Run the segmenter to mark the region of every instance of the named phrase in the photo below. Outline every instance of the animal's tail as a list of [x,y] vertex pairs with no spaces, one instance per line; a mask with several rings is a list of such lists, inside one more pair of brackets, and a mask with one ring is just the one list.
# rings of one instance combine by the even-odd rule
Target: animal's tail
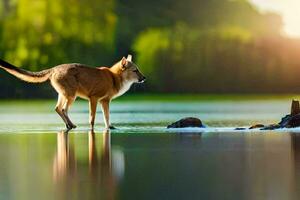
[[8,72],[9,73],[24,81],[34,83],[39,83],[44,82],[48,80],[51,74],[51,69],[44,70],[39,72],[32,72],[24,70],[4,61],[5,60],[0,59],[0,68],[2,68]]

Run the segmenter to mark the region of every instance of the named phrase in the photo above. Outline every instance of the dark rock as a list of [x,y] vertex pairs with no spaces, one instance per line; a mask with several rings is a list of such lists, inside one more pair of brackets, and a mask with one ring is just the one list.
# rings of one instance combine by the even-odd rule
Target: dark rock
[[260,129],[261,130],[274,130],[279,128],[283,128],[278,124],[270,124],[272,125],[268,125]]
[[298,115],[287,115],[281,119],[281,120],[278,124],[274,124],[266,126],[260,130],[272,130],[280,128],[291,128],[300,127],[300,114],[296,114]]
[[253,129],[262,128],[266,127],[262,124],[254,124],[256,125],[252,125],[249,129]]
[[280,124],[282,128],[290,128],[299,127],[300,125],[300,114],[298,114],[293,116],[289,115],[285,116],[279,124]]
[[246,128],[245,128],[238,127],[238,128],[233,129],[235,130],[246,130]]
[[290,128],[299,127],[300,125],[300,114],[296,114],[298,115],[290,116],[289,119],[285,122],[285,126],[282,126],[286,128]]
[[282,118],[280,122],[278,123],[282,128],[288,126],[290,120],[292,116],[290,115],[286,115],[286,116]]
[[186,118],[180,119],[180,120],[173,123],[167,126],[167,128],[177,128],[194,127],[204,127],[200,119],[192,117],[188,117]]
[[289,128],[300,127],[300,105],[299,101],[295,100],[293,100],[291,106],[291,113],[288,115],[284,116],[278,124],[273,124],[265,126],[264,126],[261,124],[255,125],[250,127],[249,129],[260,128],[262,128],[259,130],[273,130],[281,128]]
[[299,127],[300,125],[300,108],[299,101],[295,100],[292,101],[291,110],[291,114],[289,115],[287,115],[281,119],[280,123],[279,121],[280,128],[290,128]]
[[294,116],[295,115],[300,114],[300,106],[299,101],[295,100],[292,100],[291,108],[291,112],[290,115]]

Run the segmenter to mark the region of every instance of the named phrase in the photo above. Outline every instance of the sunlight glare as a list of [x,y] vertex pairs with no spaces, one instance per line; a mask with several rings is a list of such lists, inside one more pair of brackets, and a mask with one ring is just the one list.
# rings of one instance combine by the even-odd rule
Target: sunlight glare
[[266,12],[271,11],[279,13],[282,17],[284,25],[283,30],[284,34],[285,34],[290,37],[295,37],[300,38],[300,1],[298,0],[250,0],[253,4],[257,6],[261,11]]

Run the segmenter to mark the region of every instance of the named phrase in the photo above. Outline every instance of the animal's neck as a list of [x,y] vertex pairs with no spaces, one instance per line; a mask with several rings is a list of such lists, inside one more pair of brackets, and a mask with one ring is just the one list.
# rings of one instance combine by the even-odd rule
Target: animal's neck
[[117,65],[119,64],[116,64],[108,69],[111,71],[112,75],[114,88],[116,92],[118,92],[122,86],[123,79],[122,74],[122,72],[119,66]]
[[121,75],[122,74],[122,70],[120,66],[120,63],[116,63],[116,64],[109,68],[112,73],[116,75]]
[[134,82],[123,80],[124,81],[120,82],[120,86],[118,90],[117,89],[116,93],[113,98],[115,98],[122,95],[129,90],[131,86],[133,83]]
[[119,66],[114,66],[110,68],[110,69],[113,74],[114,78],[114,81],[115,95],[112,97],[115,98],[122,95],[130,89],[130,87],[133,83],[132,81],[128,81],[122,77],[122,71]]

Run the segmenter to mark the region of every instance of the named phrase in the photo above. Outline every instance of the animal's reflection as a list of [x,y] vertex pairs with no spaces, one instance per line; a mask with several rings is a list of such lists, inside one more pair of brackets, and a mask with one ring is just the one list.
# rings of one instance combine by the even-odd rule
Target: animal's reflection
[[104,189],[103,193],[105,193],[106,198],[109,199],[114,199],[115,190],[116,186],[116,179],[112,171],[112,163],[111,140],[111,134],[105,130],[102,136],[102,144],[100,160],[97,154],[97,142],[95,134],[92,130],[89,133],[89,167],[90,177],[95,185],[102,186],[102,189]]
[[[113,159],[115,160],[114,164],[119,166],[115,167],[114,168],[112,160],[111,139],[111,135],[109,131],[104,131],[103,134],[95,134],[92,130],[88,134],[88,155],[75,155],[84,152],[84,149],[80,151],[75,151],[77,150],[72,139],[67,132],[61,132],[57,134],[57,149],[53,164],[53,180],[57,183],[68,183],[65,187],[70,187],[70,180],[72,185],[76,185],[80,183],[81,179],[83,178],[87,181],[86,186],[97,188],[93,191],[97,191],[92,195],[104,197],[107,199],[114,199],[115,194],[119,172],[120,170],[116,172],[112,169],[119,169],[124,167],[124,159]],[[124,168],[120,171],[123,172]],[[122,157],[123,155],[121,151]]]
[[73,145],[70,148],[68,133],[63,131],[58,133],[57,134],[57,149],[53,164],[53,177],[55,181],[57,181],[61,179],[64,179],[69,176],[74,176],[76,172],[76,167],[74,150]]

